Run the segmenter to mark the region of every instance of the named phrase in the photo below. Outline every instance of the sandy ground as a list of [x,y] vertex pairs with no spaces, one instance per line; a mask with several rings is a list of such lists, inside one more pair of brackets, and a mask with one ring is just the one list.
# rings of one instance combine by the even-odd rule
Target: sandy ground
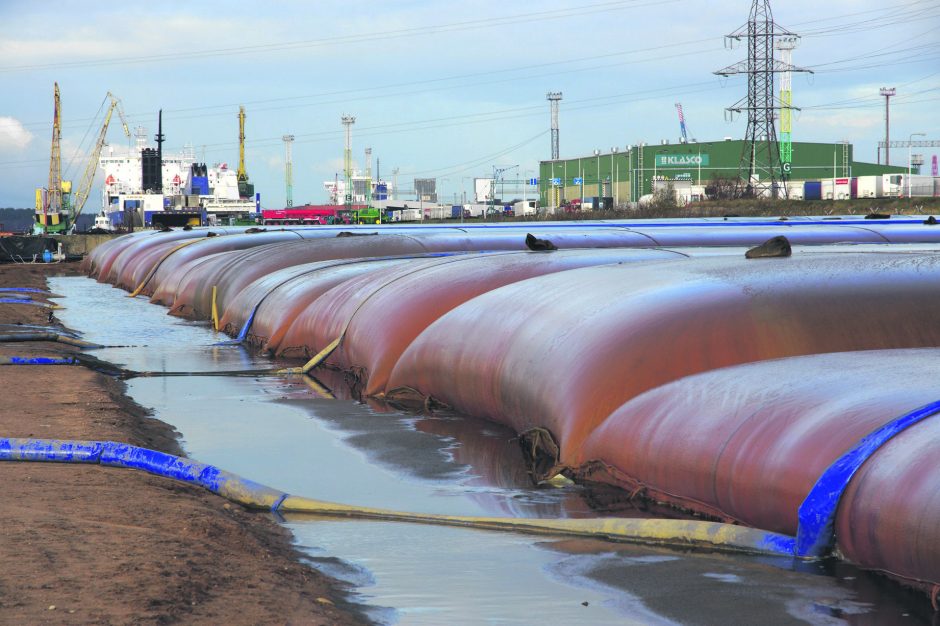
[[[345,601],[343,586],[302,564],[288,532],[267,514],[249,511],[199,488],[129,470],[93,466],[0,462],[0,562],[0,623],[89,624],[359,624],[367,621]],[[153,419],[123,394],[123,383],[79,366],[0,366],[0,437],[113,440],[180,454],[175,433],[168,425]],[[0,287],[46,287],[46,274],[79,274],[77,264],[53,265],[0,265]],[[33,306],[0,303],[0,324],[49,324],[48,309]],[[0,356],[53,356],[72,349],[58,343],[0,343]],[[0,326],[0,334],[16,330]]]

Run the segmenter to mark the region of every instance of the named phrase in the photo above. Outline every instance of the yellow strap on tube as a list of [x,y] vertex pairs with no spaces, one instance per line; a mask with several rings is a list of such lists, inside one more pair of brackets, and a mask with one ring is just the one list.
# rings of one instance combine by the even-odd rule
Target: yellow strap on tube
[[628,542],[688,547],[696,546],[737,552],[780,554],[768,544],[768,536],[773,537],[773,533],[748,527],[722,523],[691,520],[616,518],[560,519],[502,518],[442,515],[404,512],[326,502],[298,496],[287,496],[276,510],[283,514],[294,513],[451,526],[488,530],[594,538]]
[[312,369],[318,365],[334,351],[342,339],[342,334],[329,344],[303,366],[298,368],[288,368],[276,371],[277,374],[306,374]]
[[211,311],[213,327],[215,331],[219,331],[219,321],[217,303],[217,286],[214,285],[212,288],[212,294]]

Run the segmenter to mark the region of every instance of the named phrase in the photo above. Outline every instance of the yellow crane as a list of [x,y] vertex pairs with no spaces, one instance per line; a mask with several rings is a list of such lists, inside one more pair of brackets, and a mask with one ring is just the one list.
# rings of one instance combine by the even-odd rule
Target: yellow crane
[[245,123],[246,115],[244,106],[240,106],[238,118],[239,122],[239,163],[237,173],[237,179],[240,198],[252,198],[254,195],[254,187],[249,181],[245,164]]
[[[43,234],[49,231],[60,231],[65,227],[61,219],[62,213],[66,208],[63,201],[63,192],[70,191],[70,184],[61,180],[60,136],[61,132],[60,119],[60,92],[57,81],[54,85],[54,116],[48,185],[46,189],[36,188],[35,217],[34,231],[38,234]],[[68,185],[69,189],[64,189]]]
[[108,128],[113,112],[117,110],[125,136],[131,138],[128,124],[119,100],[109,91],[105,99],[110,101],[95,146],[78,185],[72,200],[73,213],[71,217],[70,231],[74,231],[76,222],[89,195],[98,167],[98,163],[105,141]]

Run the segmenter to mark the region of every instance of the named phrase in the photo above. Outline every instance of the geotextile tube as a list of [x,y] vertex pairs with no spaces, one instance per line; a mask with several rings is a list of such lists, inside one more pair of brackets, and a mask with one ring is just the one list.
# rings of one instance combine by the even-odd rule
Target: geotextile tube
[[335,260],[301,264],[274,271],[248,284],[226,305],[220,323],[220,330],[235,336],[238,341],[245,341],[258,346],[277,345],[289,325],[288,320],[294,319],[308,304],[333,287],[351,278],[405,262],[418,256],[404,257],[384,257]]
[[[460,263],[470,257],[458,257],[409,259],[398,265],[394,265],[345,280],[313,300],[304,303],[298,315],[289,321],[289,326],[277,346],[269,339],[266,348],[278,355],[309,359],[341,337],[349,321],[363,303],[373,294],[384,287],[404,277],[418,273],[425,269],[445,264]],[[260,315],[256,318],[260,322],[264,318]],[[374,319],[374,323],[382,323],[380,319]],[[500,255],[511,253],[494,253]]]
[[[562,223],[502,224],[455,226],[401,226],[387,225],[372,228],[370,232],[381,233],[370,242],[352,243],[353,238],[343,238],[332,250],[352,249],[358,246],[373,250],[338,256],[329,252],[294,248],[297,263],[357,256],[386,256],[424,251],[491,250],[523,249],[526,234],[549,239],[559,248],[588,247],[718,246],[755,246],[774,236],[785,235],[796,245],[848,242],[858,243],[915,242],[938,242],[940,235],[936,230],[908,223],[879,224],[877,229],[845,224],[780,223],[766,224],[707,222],[650,223],[639,220],[594,224]],[[211,239],[207,234],[227,234],[236,238],[185,249],[163,261],[152,282],[143,292],[166,306],[174,306],[181,276],[189,270],[186,262],[224,250],[231,251],[257,247],[275,241],[289,241],[292,237],[323,241],[335,239],[340,227],[312,227],[286,230],[264,230],[247,234],[229,229],[153,232],[113,240],[107,248],[94,251],[112,260],[101,259],[88,264],[98,268],[99,278],[130,290],[139,285],[143,276],[153,269],[158,255],[170,248],[164,243],[185,238]],[[229,255],[233,270],[206,277],[194,288],[203,295],[206,282],[228,290],[229,279],[236,280],[234,268],[269,255]],[[381,239],[393,236],[426,242],[424,246],[411,246],[406,249],[382,248]],[[285,267],[283,258],[293,256],[282,249],[272,262],[265,263],[271,270]],[[225,310],[225,301],[247,282],[232,284],[233,294],[220,290],[221,306]],[[203,303],[181,302],[180,311],[202,311]],[[192,313],[193,317],[205,319],[209,313]],[[161,246],[160,251],[144,252],[153,246]],[[254,272],[248,282],[262,274]]]
[[[405,263],[404,259],[396,260],[348,262],[340,265],[335,261],[305,264],[296,267],[303,270],[302,279],[285,283],[276,289],[265,292],[264,299],[258,303],[251,321],[251,329],[245,329],[247,341],[266,351],[276,350],[292,323],[309,304],[338,285],[360,276]],[[227,308],[223,319],[236,319],[237,304],[243,297],[250,298],[254,291],[250,286],[238,294],[232,306]],[[270,276],[278,278],[279,271]]]
[[[940,375],[940,349],[870,351],[815,355],[740,365],[687,377],[634,397],[609,415],[590,435],[570,465],[581,480],[613,484],[646,497],[716,518],[809,538],[797,553],[828,552],[833,540],[842,557],[864,568],[881,570],[898,577],[927,584],[940,583],[940,453],[940,390],[935,383]],[[879,429],[899,425],[888,436],[872,440],[863,457],[846,456]],[[823,493],[828,511],[812,504],[816,492]]]
[[83,269],[92,277],[98,278],[100,282],[106,282],[116,262],[121,269],[124,263],[142,253],[152,246],[160,246],[174,241],[178,243],[186,239],[206,238],[208,231],[195,229],[190,231],[176,230],[167,232],[157,231],[141,231],[123,236],[104,243],[94,249],[83,262]]
[[[200,238],[191,245],[182,246],[164,259],[153,271],[153,279],[160,282],[164,276],[172,275],[189,261],[219,253],[254,248],[260,246],[302,239],[307,236],[322,236],[324,233],[279,230],[251,233],[233,234],[223,237]],[[150,258],[144,267],[138,267],[131,258],[109,282],[123,289],[133,289],[140,284],[143,273],[150,271]]]
[[160,266],[171,256],[184,247],[206,241],[203,239],[190,239],[180,242],[167,242],[158,246],[154,246],[136,255],[125,263],[119,277],[114,286],[120,286],[132,291],[128,297],[137,297],[147,286]]
[[99,464],[104,466],[134,469],[200,486],[247,507],[285,513],[303,513],[315,515],[443,525],[544,535],[588,537],[627,542],[788,557],[792,555],[794,538],[739,526],[702,521],[607,518],[585,519],[525,519],[438,515],[404,512],[331,503],[288,494],[206,464],[156,451],[117,442],[79,441],[0,438],[0,461],[18,461]]
[[[170,313],[191,319],[209,319],[212,286],[218,286],[218,306],[223,317],[231,299],[243,288],[257,278],[277,269],[302,263],[353,258],[402,256],[429,253],[475,251],[525,250],[525,229],[513,233],[504,231],[471,233],[458,232],[409,234],[395,232],[367,237],[337,238],[322,238],[312,241],[266,246],[218,255],[201,263],[195,260],[179,265],[164,264],[154,277],[152,301],[171,307]],[[565,241],[576,247],[614,247],[652,245],[650,239],[622,230],[605,229],[598,232],[557,232],[552,235],[561,248]]]
[[[371,275],[360,277],[357,284],[347,282],[305,306],[295,317],[280,346],[274,346],[279,354],[313,356],[342,334],[345,338],[325,361],[335,367],[353,371],[364,386],[363,395],[373,395],[384,390],[390,373],[399,357],[419,334],[439,317],[474,297],[508,284],[582,267],[649,262],[683,258],[681,254],[666,250],[634,249],[601,249],[597,250],[565,250],[547,253],[519,252],[473,255],[425,264],[411,262],[391,271],[382,281]],[[396,320],[392,333],[386,320]]]
[[940,314],[935,286],[940,278],[940,255],[824,254],[756,261],[724,256],[576,269],[518,282],[487,292],[451,310],[425,329],[409,346],[393,368],[386,391],[409,387],[462,413],[500,421],[521,433],[535,427],[546,428],[559,441],[563,457],[577,457],[584,439],[619,405],[640,393],[688,375],[736,364],[797,355],[839,351],[940,346],[940,325],[922,322]]

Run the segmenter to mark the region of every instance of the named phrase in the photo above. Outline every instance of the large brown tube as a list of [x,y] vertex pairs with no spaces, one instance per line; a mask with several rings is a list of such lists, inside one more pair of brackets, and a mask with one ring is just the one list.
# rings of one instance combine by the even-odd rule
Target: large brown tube
[[[330,238],[321,240],[290,243],[225,254],[198,266],[190,264],[181,266],[175,276],[167,276],[154,292],[153,300],[171,306],[171,314],[194,319],[207,319],[211,312],[211,292],[213,286],[218,286],[217,302],[221,304],[220,311],[223,315],[231,298],[252,281],[232,279],[241,272],[256,278],[280,262],[282,268],[311,262],[345,258],[349,259],[373,256],[389,256],[425,252],[424,246],[418,241],[406,236],[389,235],[342,238]],[[256,262],[265,258],[262,271],[254,268]]]
[[95,277],[101,282],[107,282],[114,264],[126,253],[125,259],[129,259],[151,246],[164,244],[173,241],[180,242],[184,240],[205,237],[206,231],[198,230],[184,231],[180,229],[168,232],[154,231],[146,231],[127,235],[117,238],[98,247],[93,251],[88,264],[88,269],[90,276]]
[[[207,319],[210,314],[212,286],[217,286],[217,301],[224,312],[230,299],[256,278],[275,269],[302,263],[334,259],[395,256],[429,252],[448,252],[494,250],[526,250],[525,230],[511,231],[462,233],[458,231],[423,234],[391,234],[330,238],[260,249],[246,254],[232,254],[216,263],[202,265],[198,271],[193,271],[184,264],[161,270],[155,278],[154,301],[172,306],[171,313],[194,319]],[[616,247],[650,245],[647,237],[619,229],[602,229],[586,232],[582,230],[553,231],[550,239],[560,247]]]
[[[615,484],[629,491],[717,517],[791,535],[797,534],[799,506],[827,468],[870,433],[915,409],[940,399],[940,349],[849,352],[808,356],[741,365],[687,377],[642,394],[617,409],[588,437],[578,457],[568,460],[582,478]],[[940,415],[903,431],[871,456],[849,485],[838,510],[836,536],[840,550],[850,560],[868,568],[882,569],[910,579],[940,581],[940,492],[936,478],[940,472]]]
[[107,282],[113,282],[114,286],[132,291],[151,277],[154,270],[167,258],[178,251],[181,246],[188,247],[206,241],[205,237],[185,240],[171,240],[148,246],[144,249],[138,250],[129,258],[113,265]]
[[940,315],[935,286],[940,278],[940,258],[933,255],[847,254],[802,256],[785,259],[694,258],[688,261],[578,269],[515,283],[480,296],[452,310],[426,329],[403,354],[390,376],[389,388],[411,387],[464,413],[504,422],[520,432],[536,427],[548,428],[562,445],[562,459],[579,458],[582,441],[615,409],[635,395],[688,375],[730,365],[788,356],[853,350],[940,346],[940,325],[924,323]]
[[[419,273],[426,269],[440,265],[461,262],[465,255],[438,258],[424,258],[412,259],[348,279],[309,301],[294,318],[289,320],[289,325],[279,344],[269,340],[268,349],[282,356],[310,358],[342,334],[347,323],[371,295],[385,286],[405,277]],[[397,323],[406,323],[405,320],[392,320],[383,315],[373,319],[373,323],[382,325],[392,333]],[[511,253],[495,253],[502,255]]]
[[[262,246],[288,243],[325,235],[318,231],[298,231],[274,230],[232,235],[224,238],[207,240],[182,248],[175,252],[162,263],[155,273],[152,282],[156,286],[179,275],[181,271],[189,262],[205,257],[225,252],[238,251],[257,248]],[[155,287],[151,287],[143,292],[151,296]]]
[[[219,306],[224,310],[228,309],[230,299],[255,279],[292,264],[322,260],[417,254],[422,252],[439,253],[478,250],[524,250],[527,231],[522,229],[490,233],[484,230],[467,233],[454,229],[428,229],[429,232],[393,232],[388,235],[378,235],[365,239],[358,237],[336,238],[336,243],[318,242],[318,248],[303,245],[280,248],[274,254],[254,255],[241,259],[215,278],[221,286],[218,295]],[[597,229],[590,233],[562,230],[554,234],[553,242],[560,247],[617,247],[649,244],[648,238],[617,229]],[[325,243],[329,249],[318,249]],[[395,239],[386,239],[392,234]]]
[[[455,263],[441,263],[401,277],[369,293],[351,319],[343,341],[328,360],[340,368],[354,368],[366,384],[363,394],[371,395],[384,391],[391,371],[400,356],[420,333],[438,318],[452,309],[477,296],[505,285],[535,277],[582,267],[619,263],[638,263],[681,258],[680,254],[673,251],[641,249],[609,249],[605,250],[571,250],[546,253],[535,252],[477,256],[468,256]],[[493,311],[491,315],[500,316],[501,311]],[[327,337],[327,343],[336,337]]]
[[268,349],[276,348],[291,324],[309,304],[334,287],[348,280],[367,273],[373,273],[388,267],[405,263],[405,259],[374,260],[364,259],[332,260],[289,267],[257,280],[239,292],[220,320],[220,329],[234,335],[239,332],[253,310],[257,309],[251,328],[246,339],[251,344]]
[[[940,584],[940,483],[940,416],[935,416],[901,433],[887,443],[861,467],[843,496],[836,519],[835,530],[839,549],[847,559],[865,568],[881,570],[898,576],[930,583],[935,595]],[[935,391],[938,378],[935,371],[931,386]]]

